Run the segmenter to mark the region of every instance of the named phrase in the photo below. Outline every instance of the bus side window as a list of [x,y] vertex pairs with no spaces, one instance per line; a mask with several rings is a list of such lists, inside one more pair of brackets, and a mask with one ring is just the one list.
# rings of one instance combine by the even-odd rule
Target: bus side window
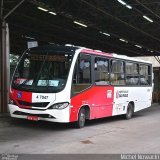
[[110,78],[112,86],[113,85],[125,85],[125,77],[124,66],[124,62],[119,60],[111,60],[111,74]]
[[150,85],[151,83],[151,71],[150,66],[142,64],[140,66],[140,85]]
[[95,84],[98,85],[109,85],[109,63],[108,59],[104,58],[96,57],[95,60],[94,72],[95,80]]
[[74,95],[86,89],[91,86],[91,56],[89,55],[83,54],[81,53],[78,58],[75,66],[73,78],[72,83],[72,94]]
[[131,62],[126,62],[126,81],[127,85],[131,85],[132,86],[140,84],[139,83],[139,64]]

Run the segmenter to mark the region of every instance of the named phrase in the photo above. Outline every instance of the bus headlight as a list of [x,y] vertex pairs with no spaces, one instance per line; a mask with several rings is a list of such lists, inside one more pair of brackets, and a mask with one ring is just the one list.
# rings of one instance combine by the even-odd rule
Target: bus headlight
[[70,104],[68,102],[64,102],[62,103],[58,103],[54,104],[47,109],[56,109],[60,110],[65,108]]

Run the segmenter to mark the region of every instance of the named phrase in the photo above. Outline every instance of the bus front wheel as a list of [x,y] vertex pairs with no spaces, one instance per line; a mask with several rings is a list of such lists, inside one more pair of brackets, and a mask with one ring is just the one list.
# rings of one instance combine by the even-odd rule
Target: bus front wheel
[[127,119],[131,119],[133,115],[134,109],[133,105],[130,103],[129,103],[127,107],[127,111],[125,115],[126,120]]
[[78,115],[78,119],[76,123],[75,122],[76,128],[83,128],[85,126],[86,116],[85,108],[81,108]]

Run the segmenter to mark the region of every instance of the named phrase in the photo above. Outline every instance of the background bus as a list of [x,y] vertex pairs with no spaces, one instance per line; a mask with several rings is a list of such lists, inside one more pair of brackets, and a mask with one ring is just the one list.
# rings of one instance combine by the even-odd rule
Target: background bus
[[48,46],[38,47],[27,50],[21,58],[15,70],[12,80],[10,91],[10,100],[9,109],[12,117],[28,119],[29,120],[41,120],[66,123],[69,122],[75,122],[78,128],[84,127],[86,119],[93,119],[124,114],[127,119],[131,118],[134,112],[138,111],[151,106],[152,94],[152,64],[148,62],[114,54],[110,54],[85,48],[73,47],[66,47],[51,45]]

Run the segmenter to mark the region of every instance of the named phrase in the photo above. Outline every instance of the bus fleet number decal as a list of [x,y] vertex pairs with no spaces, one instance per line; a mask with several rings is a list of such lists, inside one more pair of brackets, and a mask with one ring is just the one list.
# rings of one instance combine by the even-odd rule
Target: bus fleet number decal
[[39,99],[48,99],[48,96],[39,95],[38,94],[36,98]]

